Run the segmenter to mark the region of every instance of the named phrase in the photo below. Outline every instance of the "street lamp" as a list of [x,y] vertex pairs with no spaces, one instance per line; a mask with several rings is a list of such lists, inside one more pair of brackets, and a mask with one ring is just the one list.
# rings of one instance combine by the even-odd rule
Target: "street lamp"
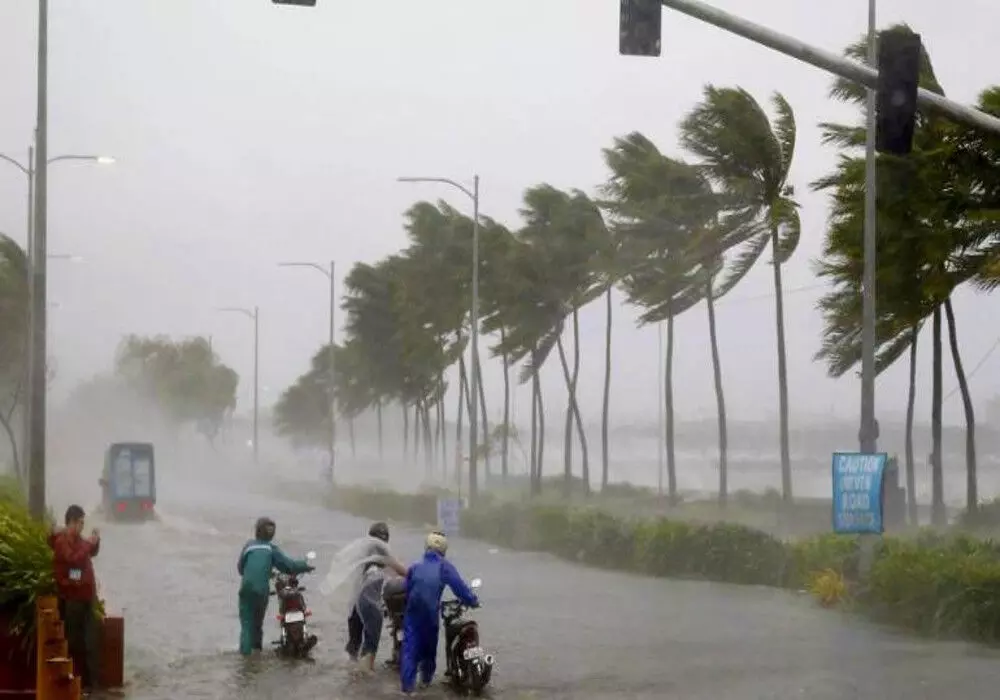
[[[0,159],[12,165],[22,172],[28,179],[28,207],[26,221],[26,244],[29,261],[32,260],[33,246],[33,225],[34,219],[33,212],[35,183],[34,182],[34,148],[29,146],[28,157],[28,165],[23,164],[13,157],[0,153]],[[117,161],[114,157],[103,155],[91,155],[67,154],[48,159],[47,164],[63,161],[78,161],[89,162],[101,165],[111,165]],[[49,260],[55,256],[48,255]]]
[[472,277],[471,329],[472,374],[471,387],[469,481],[469,494],[470,502],[476,499],[478,486],[477,459],[478,435],[478,406],[477,401],[480,379],[478,344],[479,267],[479,174],[473,176],[473,186],[472,190],[451,179],[438,177],[398,177],[396,181],[412,183],[443,183],[458,189],[473,201],[473,244]]
[[258,360],[259,342],[259,307],[255,306],[252,310],[241,307],[223,307],[216,309],[221,312],[232,312],[241,314],[251,319],[254,325],[254,347],[253,352],[254,378],[253,433],[253,450],[254,462],[258,464],[259,454],[259,428],[258,424],[259,414],[259,364]]
[[327,277],[329,282],[329,357],[328,378],[330,390],[330,411],[328,437],[328,448],[330,469],[329,478],[332,483],[335,464],[336,430],[336,399],[335,340],[335,261],[330,260],[328,269],[317,263],[311,262],[284,262],[278,263],[278,267],[302,267],[315,269]]
[[36,140],[39,149],[29,148],[28,166],[11,157],[0,153],[0,159],[18,168],[28,179],[28,210],[26,220],[26,241],[29,269],[28,351],[25,431],[27,436],[24,453],[27,457],[28,491],[29,510],[38,518],[45,515],[46,489],[45,468],[46,404],[47,378],[46,366],[47,348],[46,326],[47,224],[47,168],[50,163],[61,161],[88,161],[104,164],[114,163],[111,157],[70,154],[47,158],[47,0],[39,0],[39,42]]

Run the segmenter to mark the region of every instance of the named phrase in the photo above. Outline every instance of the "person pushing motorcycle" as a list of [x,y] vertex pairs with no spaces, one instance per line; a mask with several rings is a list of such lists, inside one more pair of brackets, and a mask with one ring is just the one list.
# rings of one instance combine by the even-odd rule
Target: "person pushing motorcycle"
[[364,560],[368,561],[357,574],[351,596],[351,610],[348,620],[349,639],[345,649],[352,660],[357,660],[361,671],[372,673],[381,636],[383,617],[381,608],[382,588],[385,580],[387,567],[401,576],[406,576],[407,569],[392,555],[389,545],[390,533],[386,522],[376,522],[369,529],[368,536],[360,541]]
[[440,605],[445,586],[450,588],[456,597],[465,604],[474,608],[479,606],[478,598],[465,582],[453,564],[445,559],[448,546],[446,535],[436,530],[426,536],[424,557],[409,567],[406,577],[407,601],[404,616],[404,632],[400,667],[401,689],[404,694],[413,694],[419,670],[421,683],[425,686],[430,685],[435,674],[439,627]]
[[241,584],[239,589],[240,653],[245,656],[251,655],[253,651],[262,649],[263,635],[263,624],[269,600],[269,589],[271,573],[274,568],[286,574],[300,574],[315,570],[306,560],[292,559],[282,552],[280,548],[272,542],[276,531],[276,524],[271,518],[261,517],[255,523],[254,539],[249,540],[240,551],[236,569],[241,577]]

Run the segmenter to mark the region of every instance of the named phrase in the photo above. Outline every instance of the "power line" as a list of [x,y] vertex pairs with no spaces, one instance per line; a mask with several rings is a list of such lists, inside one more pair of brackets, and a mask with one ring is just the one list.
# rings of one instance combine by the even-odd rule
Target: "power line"
[[[1000,338],[999,336],[991,347],[980,360],[970,373],[966,374],[966,381],[971,380],[980,369],[981,369],[992,354],[1000,345]],[[947,401],[949,399],[955,394],[960,391],[960,385],[958,385],[944,397],[943,401]]]

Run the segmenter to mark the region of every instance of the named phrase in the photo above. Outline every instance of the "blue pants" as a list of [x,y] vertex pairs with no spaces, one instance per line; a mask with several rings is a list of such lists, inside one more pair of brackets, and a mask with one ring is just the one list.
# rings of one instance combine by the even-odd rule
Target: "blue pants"
[[268,595],[261,595],[248,591],[239,591],[240,646],[240,653],[245,656],[249,656],[253,650],[261,650],[263,638],[263,624],[269,600]]
[[383,614],[380,608],[373,602],[362,595],[353,609],[349,621],[349,640],[345,649],[352,659],[356,659],[360,651],[362,655],[375,655],[378,650],[383,622]]
[[436,612],[430,615],[419,615],[407,610],[404,620],[404,637],[402,645],[400,666],[401,688],[403,692],[411,692],[415,688],[418,670],[423,683],[428,684],[432,681],[436,670],[436,662],[439,628]]

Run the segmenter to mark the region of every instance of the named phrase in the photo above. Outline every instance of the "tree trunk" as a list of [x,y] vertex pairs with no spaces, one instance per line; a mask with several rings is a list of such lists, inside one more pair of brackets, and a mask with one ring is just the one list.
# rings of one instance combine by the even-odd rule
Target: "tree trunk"
[[485,396],[485,391],[482,379],[482,367],[479,355],[478,348],[474,358],[477,368],[479,402],[480,408],[479,433],[478,439],[480,444],[487,446],[483,451],[483,465],[485,480],[488,482],[491,475],[490,440],[489,424]]
[[404,434],[403,449],[404,465],[409,458],[409,414],[407,405],[405,403],[401,403],[403,418],[403,428]]
[[[575,417],[577,429],[581,439],[581,448],[583,464],[587,464],[587,442],[582,427],[582,423],[580,419],[575,387],[570,372],[563,345],[560,338],[557,342],[557,347],[564,376],[568,388],[570,405],[568,415],[570,419]],[[572,474],[570,461],[565,478],[565,484],[566,494],[570,493]],[[585,478],[582,485],[584,494],[589,496],[590,490],[589,478]],[[568,433],[570,445],[571,443],[571,429]],[[588,477],[590,472],[586,472]]]
[[911,335],[909,366],[909,381],[905,433],[906,485],[908,499],[908,513],[910,525],[914,527],[919,527],[919,513],[916,495],[913,438],[913,431],[916,389],[917,349],[919,326],[914,326],[911,331]]
[[[509,452],[510,430],[510,391],[509,368],[509,359],[507,354],[503,352],[502,357],[504,388],[503,429],[501,451],[501,473],[503,481],[506,482],[509,471]],[[501,347],[504,347],[506,339],[503,325],[499,328]]]
[[945,525],[947,520],[943,494],[942,441],[942,364],[941,311],[939,306],[933,311],[932,404],[932,450],[931,457],[932,479],[932,525],[939,527]]
[[793,499],[792,475],[790,462],[788,385],[783,305],[783,294],[781,268],[779,260],[779,240],[778,229],[776,226],[772,232],[773,266],[775,298],[778,366],[780,456],[781,466],[782,500],[789,504]]
[[[16,383],[11,400],[11,404],[5,415],[0,412],[0,424],[7,435],[11,450],[11,457],[15,475],[22,486],[26,484],[26,469],[22,468],[17,437],[13,429],[13,419],[20,402],[22,389],[24,384],[23,380],[19,378]],[[22,424],[29,418],[22,413]]]
[[383,415],[382,411],[383,407],[381,397],[376,402],[377,423],[378,435],[378,443],[379,457],[380,463],[383,459]]
[[413,405],[413,458],[414,464],[419,463],[419,459],[421,446],[421,427],[420,402],[416,401]]
[[437,432],[439,436],[439,453],[441,461],[442,475],[443,482],[447,480],[447,467],[448,461],[447,450],[448,452],[444,400],[445,396],[442,383],[442,392],[439,400],[436,405]]
[[591,490],[588,445],[581,415],[577,393],[580,365],[580,335],[579,330],[578,309],[574,308],[573,313],[574,352],[572,381],[573,391],[573,401],[572,408],[581,446],[582,471],[581,475],[584,485],[584,493],[589,494]]
[[665,440],[667,463],[668,487],[668,499],[671,506],[678,504],[678,486],[676,466],[674,410],[673,397],[672,372],[674,341],[674,315],[668,311],[667,320],[667,338],[664,362],[665,366],[664,376]]
[[545,412],[542,392],[540,382],[540,372],[541,368],[537,363],[537,351],[533,358],[533,365],[535,368],[534,380],[536,388],[536,394],[538,410],[538,428],[537,475],[536,494],[542,493],[544,468],[544,451],[546,435],[545,420]]
[[606,302],[605,372],[602,411],[602,465],[601,486],[602,490],[608,487],[609,479],[609,418],[612,357],[611,349],[612,333],[612,286],[609,286],[605,294]]
[[435,458],[435,446],[432,435],[430,416],[430,406],[428,402],[424,401],[420,412],[422,419],[424,435],[425,471],[429,482],[433,477]]
[[459,486],[459,491],[461,491],[461,487],[463,467],[463,461],[462,457],[463,449],[463,419],[465,407],[465,400],[467,392],[467,380],[464,360],[460,355],[459,360],[459,385],[456,430],[455,447],[455,469],[456,481]]
[[[538,397],[539,385],[536,371],[536,373],[532,376],[531,411],[530,441],[531,439],[529,476],[530,492],[533,494],[537,493],[536,483],[537,475],[539,470],[538,455]],[[534,362],[535,354],[533,350],[532,355],[532,362]]]
[[572,420],[573,416],[572,409],[573,402],[572,387],[572,382],[569,372],[561,337],[557,342],[561,365],[563,369],[565,381],[567,386],[567,404],[564,427],[564,444],[563,448],[564,464],[563,497],[569,500],[572,494],[573,460],[573,443],[572,439],[573,425]]
[[949,297],[944,304],[948,327],[949,342],[956,375],[959,385],[962,398],[966,425],[967,498],[966,510],[972,515],[978,508],[978,489],[977,466],[975,435],[975,415],[968,384],[960,356],[957,337],[957,329],[952,304]]
[[349,437],[352,459],[356,460],[357,456],[356,455],[355,426],[355,420],[353,415],[348,417]]
[[728,442],[724,393],[722,382],[721,365],[717,339],[712,282],[710,277],[706,284],[706,295],[709,323],[710,339],[714,381],[718,416],[719,446],[719,490],[718,499],[720,506],[725,507],[728,499],[728,466],[727,462]]
[[7,416],[0,415],[0,426],[7,435],[11,450],[11,454],[15,475],[22,486],[26,483],[24,476],[24,470],[21,469],[17,440],[10,418],[11,414]]

